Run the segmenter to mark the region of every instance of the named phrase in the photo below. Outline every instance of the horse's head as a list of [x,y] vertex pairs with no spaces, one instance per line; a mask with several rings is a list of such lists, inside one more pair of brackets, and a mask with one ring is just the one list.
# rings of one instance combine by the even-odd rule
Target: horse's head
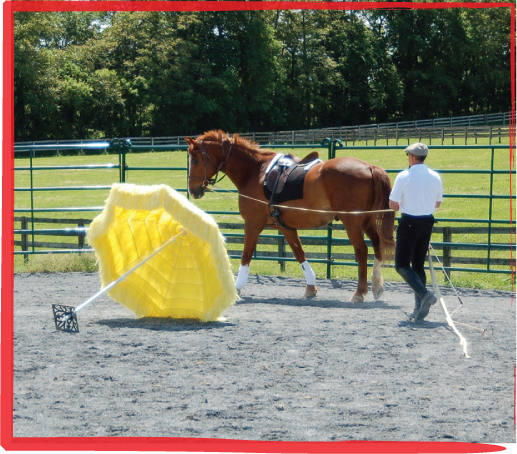
[[[214,185],[217,181],[217,175],[228,159],[230,155],[233,143],[225,138],[219,141],[193,139],[189,137],[184,139],[189,145],[188,151],[189,155],[189,164],[188,187],[189,193],[196,199],[202,198],[208,185]],[[229,146],[225,146],[225,142],[229,142]]]
[[187,136],[185,139],[189,146],[188,150],[189,158],[188,190],[188,192],[196,199],[202,198],[209,183],[209,179],[215,174],[215,168],[208,169],[207,166],[213,167],[213,165],[209,160],[205,167],[206,157],[205,160],[201,148],[201,142],[198,141]]

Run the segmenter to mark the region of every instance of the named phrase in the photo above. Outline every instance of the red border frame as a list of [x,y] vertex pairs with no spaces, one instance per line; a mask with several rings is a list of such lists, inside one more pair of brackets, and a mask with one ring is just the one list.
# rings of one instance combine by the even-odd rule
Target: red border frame
[[[285,9],[336,9],[348,10],[371,9],[422,9],[510,7],[512,11],[511,44],[512,111],[515,114],[515,3],[472,3],[448,2],[442,3],[380,2],[326,3],[270,1],[266,2],[209,1],[205,2],[177,1],[112,1],[6,1],[3,6],[3,128],[2,151],[3,178],[2,185],[2,269],[1,284],[2,308],[0,353],[2,370],[0,420],[0,444],[5,450],[72,451],[76,450],[89,451],[97,450],[110,451],[179,451],[289,453],[334,453],[346,452],[369,453],[433,453],[438,452],[461,453],[496,452],[505,450],[503,446],[484,444],[448,442],[386,442],[364,441],[309,442],[244,441],[240,440],[177,438],[108,437],[90,438],[86,437],[52,438],[13,438],[13,405],[13,255],[14,248],[12,231],[14,210],[14,110],[13,87],[14,82],[13,59],[13,12],[18,11],[189,11],[268,10]],[[514,145],[515,121],[510,124],[510,145]],[[510,146],[510,172],[516,156]],[[514,434],[515,430],[515,407],[514,403]],[[514,398],[517,392],[514,384]]]

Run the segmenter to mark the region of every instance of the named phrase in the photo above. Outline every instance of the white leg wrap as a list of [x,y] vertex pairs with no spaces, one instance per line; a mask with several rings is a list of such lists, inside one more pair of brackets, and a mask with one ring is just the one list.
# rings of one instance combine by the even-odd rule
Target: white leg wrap
[[241,290],[246,284],[248,279],[249,271],[249,266],[246,266],[240,265],[238,273],[238,276],[236,281],[235,286],[237,290]]
[[310,265],[306,260],[305,262],[301,263],[301,267],[304,273],[307,283],[307,285],[315,285],[316,279],[316,277]]

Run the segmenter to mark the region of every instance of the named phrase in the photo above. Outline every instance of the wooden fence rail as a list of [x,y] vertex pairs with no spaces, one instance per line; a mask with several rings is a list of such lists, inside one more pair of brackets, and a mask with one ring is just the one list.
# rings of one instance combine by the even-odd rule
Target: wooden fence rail
[[466,144],[473,139],[476,145],[480,141],[488,141],[489,144],[500,143],[509,137],[510,131],[508,127],[489,127],[470,127],[436,128],[432,127],[424,128],[351,128],[346,127],[338,128],[331,128],[324,130],[282,131],[271,133],[243,133],[239,135],[254,141],[268,145],[283,144],[297,145],[304,144],[317,144],[326,138],[339,139],[346,145],[354,145],[358,142],[366,142],[366,146],[371,145],[388,145],[389,141],[395,141],[396,145],[407,143],[417,140],[426,142],[430,145],[443,145],[447,142],[453,145]]
[[[93,222],[88,219],[68,219],[46,218],[34,218],[23,216],[21,217],[14,217],[14,222],[20,222],[20,231],[14,230],[15,235],[20,234],[22,239],[13,241],[15,246],[21,246],[21,250],[28,253],[24,255],[24,259],[27,263],[29,256],[28,252],[30,248],[61,249],[85,249],[85,244],[86,226]],[[66,231],[64,226],[58,231],[49,232],[47,228],[40,231],[34,228],[34,232],[28,225],[32,223],[44,224],[77,225],[77,231]],[[68,242],[54,242],[30,241],[28,236],[32,237],[34,233],[34,237],[39,236],[77,237],[77,243],[75,244]]]
[[[467,145],[469,140],[474,140],[477,145],[479,140],[486,141],[490,144],[502,143],[502,139],[508,139],[510,134],[509,119],[507,114],[496,114],[492,115],[449,118],[369,125],[332,127],[328,128],[290,131],[258,132],[241,132],[241,136],[262,144],[275,145],[319,144],[324,138],[341,139],[346,145],[358,142],[366,142],[366,144],[380,145],[391,140],[395,140],[396,144],[418,140],[427,142],[431,145],[444,145],[446,141],[454,145],[463,144]],[[142,145],[149,146],[156,145],[175,146],[186,145],[184,139],[185,135],[165,137],[128,137],[133,145]],[[58,145],[87,144],[95,140],[61,140],[57,141],[17,142],[16,146],[31,145]],[[499,119],[499,125],[488,124]],[[195,136],[198,134],[189,134]]]

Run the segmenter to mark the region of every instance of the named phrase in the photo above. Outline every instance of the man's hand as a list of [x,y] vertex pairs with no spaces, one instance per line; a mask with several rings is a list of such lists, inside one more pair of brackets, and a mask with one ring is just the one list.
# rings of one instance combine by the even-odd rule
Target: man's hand
[[399,203],[395,202],[391,200],[389,200],[389,208],[393,209],[395,211],[399,211]]

